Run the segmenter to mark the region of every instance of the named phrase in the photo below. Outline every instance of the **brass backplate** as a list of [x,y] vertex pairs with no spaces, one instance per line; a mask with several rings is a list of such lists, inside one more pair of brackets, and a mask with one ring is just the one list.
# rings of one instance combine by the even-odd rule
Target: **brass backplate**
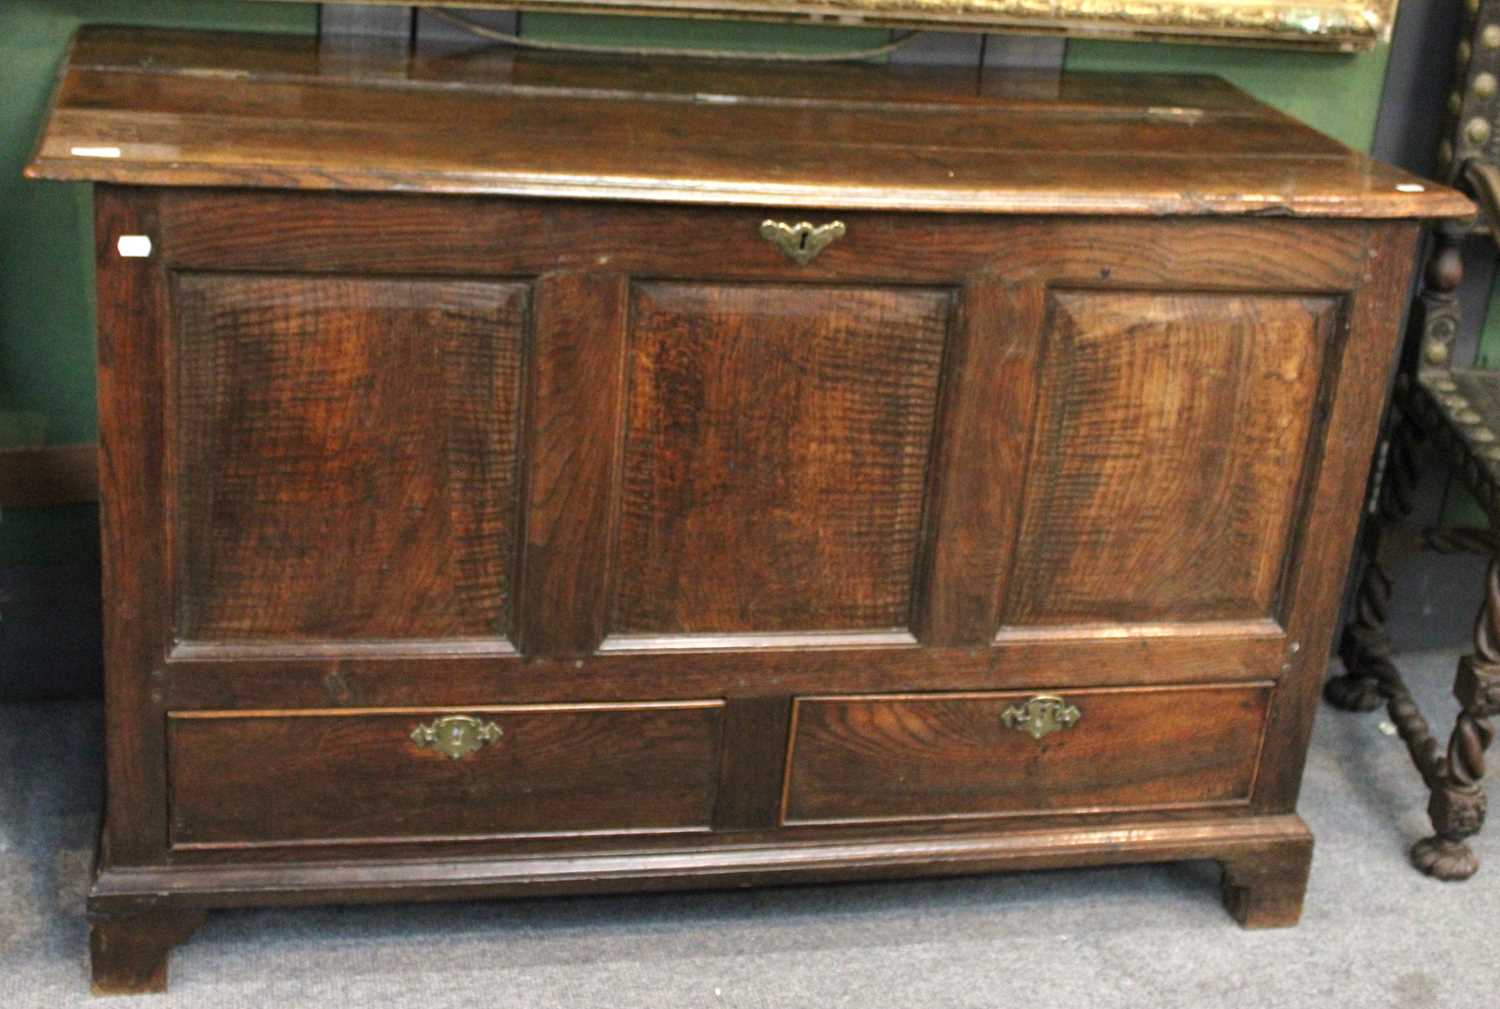
[[1074,726],[1083,717],[1080,709],[1055,695],[1039,695],[1018,706],[1011,706],[1002,713],[1002,722],[1006,727],[1026,732],[1038,741],[1046,735]]
[[846,233],[846,227],[842,221],[834,221],[818,226],[805,221],[789,224],[768,219],[762,222],[759,229],[760,236],[777,247],[790,259],[799,265],[806,265],[819,255],[826,247]]
[[494,721],[484,722],[469,715],[451,715],[442,717],[426,725],[420,725],[410,734],[410,738],[420,747],[436,751],[456,760],[475,752],[488,743],[498,741],[504,733]]

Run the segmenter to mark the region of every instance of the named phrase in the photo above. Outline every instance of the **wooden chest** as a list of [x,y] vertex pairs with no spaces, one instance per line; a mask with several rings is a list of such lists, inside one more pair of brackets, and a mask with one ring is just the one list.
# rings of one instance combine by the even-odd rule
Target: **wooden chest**
[[864,67],[797,71],[504,59],[416,60],[374,75],[295,39],[92,30],[76,43],[30,175],[101,182],[95,193],[107,650],[108,814],[92,907],[95,983],[103,990],[161,987],[168,949],[211,907],[714,886],[1196,858],[1223,862],[1229,908],[1252,927],[1297,920],[1312,844],[1294,805],[1422,218],[1470,213],[1463,198],[1364,159],[1210,78],[996,77]]

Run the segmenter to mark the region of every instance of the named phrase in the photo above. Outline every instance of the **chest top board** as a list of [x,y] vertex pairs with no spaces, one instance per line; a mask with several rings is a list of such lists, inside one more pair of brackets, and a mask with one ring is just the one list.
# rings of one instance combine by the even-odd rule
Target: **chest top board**
[[212,907],[674,888],[1206,858],[1223,863],[1228,907],[1252,927],[1297,920],[1312,848],[1295,803],[1422,219],[1472,213],[1463,197],[1358,155],[1211,77],[1017,76],[876,66],[786,68],[517,58],[491,52],[373,63],[301,38],[89,28],[75,41],[28,175],[95,182],[103,548],[106,589],[108,795],[103,847],[90,903],[95,985],[103,991],[161,988],[169,949]]

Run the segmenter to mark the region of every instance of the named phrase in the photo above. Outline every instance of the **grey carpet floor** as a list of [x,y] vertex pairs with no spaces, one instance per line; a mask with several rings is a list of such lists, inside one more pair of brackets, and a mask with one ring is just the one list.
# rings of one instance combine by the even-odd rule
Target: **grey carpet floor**
[[[218,912],[173,958],[172,992],[119,1003],[135,1006],[263,1009],[504,1006],[525,1009],[676,1009],[1025,1007],[1059,1009],[1348,1006],[1489,1009],[1500,1001],[1500,823],[1477,843],[1487,868],[1465,885],[1437,884],[1407,867],[1405,848],[1427,831],[1424,793],[1382,714],[1356,716],[1321,710],[1300,809],[1318,839],[1304,922],[1296,929],[1245,933],[1220,909],[1215,866],[1199,863],[717,893],[430,905]],[[86,935],[82,913],[98,813],[98,708],[79,704],[0,705],[0,1007],[46,1009],[90,1004],[85,971]],[[1404,659],[1429,711],[1448,725],[1453,654],[1422,654]]]

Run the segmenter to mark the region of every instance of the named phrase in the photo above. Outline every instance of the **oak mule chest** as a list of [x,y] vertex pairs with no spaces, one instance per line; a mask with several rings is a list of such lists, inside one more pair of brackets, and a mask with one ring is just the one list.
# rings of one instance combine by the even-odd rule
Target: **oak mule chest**
[[29,175],[99,182],[95,190],[107,667],[107,813],[89,917],[98,990],[162,988],[168,951],[213,907],[719,886],[1184,859],[1222,862],[1228,908],[1246,926],[1290,925],[1298,918],[1312,846],[1295,801],[1422,218],[1470,213],[1462,197],[1364,159],[1212,78],[994,76],[865,66],[798,70],[449,56],[367,68],[308,39],[91,29],[76,40]]

